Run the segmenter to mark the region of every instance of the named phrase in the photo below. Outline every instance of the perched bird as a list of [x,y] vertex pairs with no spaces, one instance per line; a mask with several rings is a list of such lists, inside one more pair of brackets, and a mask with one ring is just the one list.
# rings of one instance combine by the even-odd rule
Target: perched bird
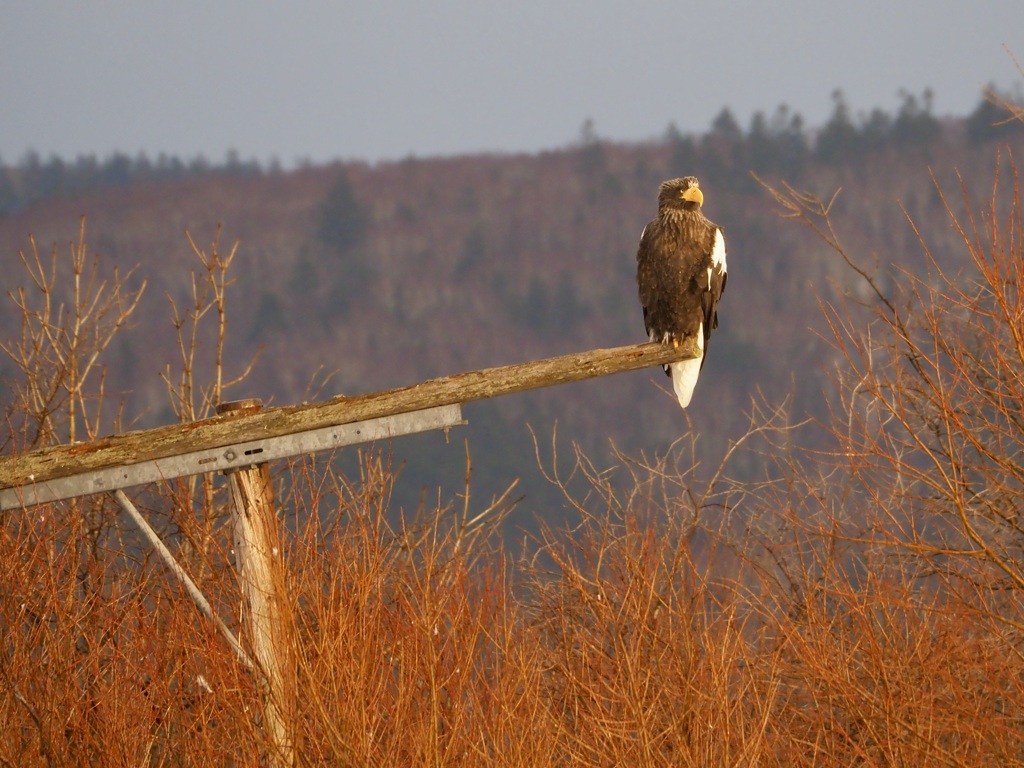
[[701,357],[666,365],[665,369],[672,379],[673,388],[681,406],[685,408],[689,403],[706,355],[711,331],[718,327],[717,306],[727,281],[726,253],[722,228],[708,220],[702,213],[703,196],[696,177],[688,176],[661,183],[658,200],[658,217],[647,224],[642,234],[637,254],[637,280],[646,329],[651,340],[678,346],[686,337],[696,337]]

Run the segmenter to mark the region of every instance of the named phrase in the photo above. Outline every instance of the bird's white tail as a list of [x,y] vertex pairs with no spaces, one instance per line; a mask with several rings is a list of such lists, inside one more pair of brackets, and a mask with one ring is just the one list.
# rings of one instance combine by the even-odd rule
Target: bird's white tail
[[674,391],[682,408],[686,408],[690,402],[701,368],[704,344],[703,335],[703,324],[700,325],[697,335],[697,341],[701,356],[693,359],[670,364],[671,377]]
[[697,381],[701,366],[701,357],[676,363],[670,365],[671,376],[674,390],[681,407],[686,408],[690,401]]

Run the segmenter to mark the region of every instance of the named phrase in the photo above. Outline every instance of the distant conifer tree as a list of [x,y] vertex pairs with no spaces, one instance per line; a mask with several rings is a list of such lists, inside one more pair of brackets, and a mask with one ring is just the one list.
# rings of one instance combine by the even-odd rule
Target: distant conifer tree
[[1002,99],[1010,104],[1020,105],[1020,100],[999,94],[993,86],[989,86],[977,107],[966,120],[966,132],[968,140],[975,145],[994,140],[999,140],[1024,134],[1024,122],[1014,118],[1007,109],[998,102]]
[[892,125],[891,134],[893,142],[898,145],[926,144],[934,141],[940,137],[942,132],[941,124],[932,114],[933,92],[929,89],[925,89],[920,103],[914,95],[904,91],[900,92],[903,102]]
[[361,242],[366,233],[368,221],[366,212],[357,199],[346,171],[342,168],[328,189],[320,205],[317,222],[316,237],[320,242],[331,250],[340,253],[345,253]]
[[861,135],[851,119],[849,109],[842,91],[838,89],[832,92],[834,106],[832,115],[822,130],[818,137],[815,149],[817,157],[821,160],[829,163],[842,162],[855,156],[861,149]]

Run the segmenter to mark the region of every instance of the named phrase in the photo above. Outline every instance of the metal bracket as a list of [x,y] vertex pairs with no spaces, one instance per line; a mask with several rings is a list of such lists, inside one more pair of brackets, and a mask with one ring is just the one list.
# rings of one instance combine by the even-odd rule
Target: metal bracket
[[284,458],[352,445],[465,424],[459,403],[396,415],[204,450],[117,467],[85,472],[36,484],[0,489],[0,510],[17,509],[48,502],[209,472],[218,472]]

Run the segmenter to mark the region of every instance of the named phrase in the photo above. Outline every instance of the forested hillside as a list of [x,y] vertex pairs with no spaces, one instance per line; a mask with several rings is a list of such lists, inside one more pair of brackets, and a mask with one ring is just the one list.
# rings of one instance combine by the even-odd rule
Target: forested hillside
[[[98,255],[100,276],[135,268],[128,284],[148,283],[129,330],[104,354],[109,413],[124,399],[125,427],[171,423],[176,417],[161,373],[182,368],[170,302],[181,311],[191,305],[192,273],[200,267],[185,232],[204,250],[237,251],[228,276],[226,377],[237,376],[258,353],[252,372],[228,397],[260,397],[275,404],[383,389],[455,372],[644,340],[634,278],[636,241],[653,214],[658,184],[667,177],[695,173],[706,193],[705,214],[726,228],[731,275],[705,369],[690,410],[683,412],[666,392],[667,380],[657,371],[638,372],[466,407],[470,427],[453,432],[450,446],[438,434],[395,442],[395,459],[405,462],[402,503],[412,505],[423,487],[458,488],[464,471],[464,435],[474,460],[476,493],[490,496],[521,475],[525,513],[551,514],[557,501],[537,472],[529,424],[548,454],[555,424],[562,449],[577,441],[599,466],[610,462],[611,442],[628,453],[659,453],[678,438],[699,432],[707,456],[717,456],[743,430],[753,397],[776,403],[792,395],[796,415],[817,413],[837,356],[826,339],[820,304],[843,302],[849,288],[864,285],[811,231],[784,219],[761,183],[785,183],[832,201],[831,214],[847,248],[862,258],[917,271],[926,262],[914,225],[939,263],[950,264],[956,241],[935,185],[959,200],[958,172],[971,195],[990,190],[999,152],[1022,143],[1020,123],[998,126],[999,112],[985,100],[970,117],[940,121],[932,115],[930,95],[904,95],[898,112],[855,116],[837,92],[832,120],[814,133],[784,107],[754,118],[746,130],[724,109],[703,136],[683,136],[670,127],[662,140],[631,146],[602,141],[588,123],[575,146],[534,155],[413,158],[375,165],[353,162],[285,171],[232,157],[222,165],[165,158],[41,159],[33,155],[0,171],[0,283],[6,294],[29,284],[17,254],[31,252],[30,236],[45,257],[54,246],[62,269],[84,215],[87,250]],[[197,382],[211,375],[216,327],[207,317],[198,335]],[[0,307],[0,337],[17,339],[20,319],[13,301]],[[0,376],[14,383],[18,373],[7,359],[0,361]]]
[[[26,161],[4,169],[0,242],[8,300],[0,304],[5,453],[209,414],[210,402],[257,396],[276,404],[380,389],[457,371],[643,339],[633,274],[636,241],[663,178],[690,172],[701,177],[707,215],[726,226],[731,278],[694,403],[682,412],[657,369],[532,392],[466,408],[470,427],[395,441],[393,446],[273,464],[279,532],[261,539],[267,578],[255,586],[239,521],[256,517],[219,473],[10,510],[0,531],[0,763],[15,765],[790,765],[1024,765],[1024,520],[1024,385],[1024,215],[1018,170],[1023,122],[1007,123],[985,103],[965,119],[935,120],[928,97],[905,96],[899,113],[853,117],[838,93],[832,120],[813,134],[783,108],[743,129],[723,110],[707,134],[627,146],[601,141],[587,125],[577,145],[540,155],[443,158],[280,171],[234,160],[221,167],[167,160]],[[526,498],[517,511],[491,497],[520,474]],[[552,484],[540,477],[527,425],[536,430]],[[465,435],[474,461],[470,495],[463,491]],[[557,421],[558,471],[551,472],[551,436]],[[394,462],[409,462],[395,486]]]

